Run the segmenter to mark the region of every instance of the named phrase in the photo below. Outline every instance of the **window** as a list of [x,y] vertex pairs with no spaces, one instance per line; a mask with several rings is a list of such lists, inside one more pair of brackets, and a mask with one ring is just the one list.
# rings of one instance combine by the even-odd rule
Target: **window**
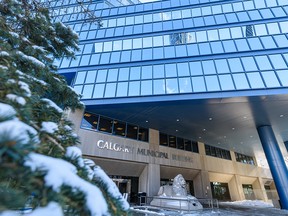
[[206,155],[220,158],[224,159],[231,160],[231,158],[230,151],[223,149],[211,146],[205,144],[205,149]]
[[146,142],[148,142],[149,136],[149,131],[147,128],[143,128],[136,125],[131,124],[121,121],[107,117],[102,116],[94,114],[89,112],[85,112],[81,123],[81,128],[86,129],[93,130],[97,130],[102,132],[111,133],[112,135],[116,135],[129,138]]
[[112,119],[101,116],[100,118],[99,125],[98,129],[101,131],[109,133],[113,132],[112,131],[113,121]]

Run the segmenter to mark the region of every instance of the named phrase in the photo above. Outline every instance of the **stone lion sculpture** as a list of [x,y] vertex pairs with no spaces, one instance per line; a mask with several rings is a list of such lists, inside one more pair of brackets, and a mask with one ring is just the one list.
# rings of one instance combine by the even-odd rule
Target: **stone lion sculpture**
[[157,195],[159,196],[176,197],[186,197],[187,195],[186,186],[186,182],[184,178],[181,174],[179,174],[174,178],[173,183],[173,185],[171,186],[169,185],[161,186],[159,190]]
[[173,185],[169,185],[161,186],[158,192],[157,196],[154,196],[153,199],[149,205],[162,208],[182,210],[186,211],[197,210],[203,209],[203,207],[199,201],[194,197],[190,195],[187,195],[186,186],[186,182],[184,178],[181,174],[179,174],[174,178],[173,183]]

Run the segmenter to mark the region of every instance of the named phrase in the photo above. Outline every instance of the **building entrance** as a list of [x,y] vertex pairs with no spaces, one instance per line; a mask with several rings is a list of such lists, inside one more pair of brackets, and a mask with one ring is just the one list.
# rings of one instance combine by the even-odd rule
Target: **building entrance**
[[212,182],[211,181],[211,186],[212,194],[213,198],[220,200],[231,200],[230,194],[228,186],[228,183]]
[[110,177],[117,186],[120,192],[123,195],[124,199],[125,197],[129,203],[137,203],[138,197],[137,195],[138,193],[139,178],[137,177],[118,176],[110,176]]
[[254,200],[256,199],[255,196],[252,185],[250,184],[244,184],[242,185],[243,189],[243,190],[245,197],[246,200]]

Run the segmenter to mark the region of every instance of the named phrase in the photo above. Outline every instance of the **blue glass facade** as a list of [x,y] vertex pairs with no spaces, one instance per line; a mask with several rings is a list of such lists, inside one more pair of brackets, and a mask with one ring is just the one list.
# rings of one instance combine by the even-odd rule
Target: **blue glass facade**
[[[112,1],[88,1],[83,5],[101,19],[101,24],[94,22],[85,22],[89,17],[84,13],[80,13],[83,9],[73,0],[65,2],[53,1],[51,5],[53,10],[54,19],[62,21],[80,34],[80,51],[76,53],[76,60],[64,59],[55,63],[59,66],[59,73],[74,75],[72,85],[76,92],[83,95],[83,101],[92,112],[98,105],[103,113],[98,114],[124,120],[145,128],[151,127],[164,133],[190,140],[198,140],[206,136],[210,136],[208,144],[213,145],[225,143],[224,149],[230,150],[238,145],[238,156],[252,157],[254,152],[253,145],[261,140],[253,140],[257,135],[257,126],[276,124],[277,134],[287,141],[288,135],[283,116],[288,116],[286,112],[288,79],[288,0],[165,0],[142,4],[136,1],[131,5],[111,7]],[[227,105],[217,106],[194,106],[191,101],[211,98],[221,100],[226,93],[232,98]],[[110,113],[100,106],[106,101],[112,105],[119,103],[125,101],[125,106],[121,112],[110,107]],[[171,96],[186,99],[185,104],[176,108],[177,102],[160,107],[160,102],[172,100]],[[178,116],[182,116],[180,129],[173,127]],[[144,101],[158,103],[144,110]],[[237,99],[238,104],[234,103],[233,98],[245,95],[250,97]],[[270,104],[266,96],[274,94]],[[145,125],[147,116],[151,116],[149,125]],[[134,99],[138,104],[129,104],[129,99]],[[211,126],[212,117],[218,121]],[[242,144],[252,151],[246,152]],[[130,113],[138,110],[139,116]],[[219,114],[225,119],[216,119]],[[192,113],[199,112],[199,118]],[[204,101],[203,104],[208,104],[212,101]],[[206,123],[201,117],[209,119]]]
[[88,8],[95,11],[95,15],[100,16],[102,20],[102,28],[96,23],[83,22],[87,17],[80,13],[77,5],[71,6],[64,12],[63,8],[54,8],[56,19],[64,21],[80,34],[80,50],[76,56],[76,60],[63,59],[58,64],[62,70],[73,69],[77,73],[73,84],[76,91],[83,94],[83,99],[89,99],[142,96],[207,92],[278,88],[288,87],[288,74],[287,67],[288,59],[287,40],[288,26],[287,16],[288,10],[288,2],[283,0],[273,1],[213,1],[209,4],[200,1],[164,1],[103,9],[99,9],[101,3],[90,4]]

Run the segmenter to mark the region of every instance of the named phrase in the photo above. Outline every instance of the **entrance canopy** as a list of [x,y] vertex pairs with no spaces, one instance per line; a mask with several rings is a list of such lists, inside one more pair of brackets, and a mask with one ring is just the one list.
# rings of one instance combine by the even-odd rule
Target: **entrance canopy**
[[143,127],[156,129],[163,133],[197,141],[210,145],[248,155],[256,157],[260,163],[259,158],[263,158],[263,162],[266,161],[257,131],[257,127],[263,125],[271,125],[279,143],[284,148],[283,142],[288,140],[288,89],[272,89],[264,90],[245,91],[199,94],[189,94],[162,96],[125,98],[93,100],[82,100],[86,105],[86,110],[91,112],[139,125]]

